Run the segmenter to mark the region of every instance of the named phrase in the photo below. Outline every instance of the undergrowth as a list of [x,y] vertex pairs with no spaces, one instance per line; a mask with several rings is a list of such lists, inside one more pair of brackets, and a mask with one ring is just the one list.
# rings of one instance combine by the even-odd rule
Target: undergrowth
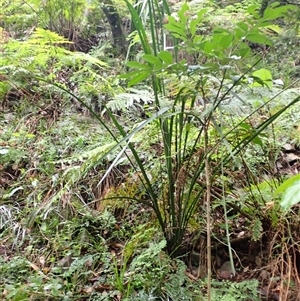
[[[112,47],[102,42],[88,53],[74,50],[77,34],[89,32],[86,20],[92,19],[89,9],[100,18],[103,14],[93,1],[86,7],[76,0],[66,3],[58,0],[52,5],[63,8],[53,15],[51,4],[46,4],[44,14],[37,18],[41,8],[33,1],[19,5],[4,1],[4,18],[1,22],[0,103],[0,299],[9,300],[214,300],[260,300],[265,297],[297,301],[300,282],[297,267],[299,259],[299,199],[299,107],[295,104],[299,99],[298,58],[299,19],[288,7],[271,5],[261,17],[257,0],[225,5],[203,1],[169,7],[168,1],[150,1],[128,6],[135,31],[128,37],[131,46],[126,59],[106,57]],[[94,35],[98,28],[94,19],[89,31]],[[76,10],[69,13],[67,8],[77,3]],[[65,28],[74,35],[66,37]],[[123,2],[119,9],[125,13]]]

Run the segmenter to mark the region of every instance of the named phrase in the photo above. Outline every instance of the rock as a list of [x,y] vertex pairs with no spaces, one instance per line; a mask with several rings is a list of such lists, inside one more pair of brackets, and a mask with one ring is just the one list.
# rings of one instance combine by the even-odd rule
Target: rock
[[230,279],[235,275],[235,271],[231,266],[231,262],[229,261],[225,261],[227,262],[224,262],[219,271],[218,274],[221,279]]

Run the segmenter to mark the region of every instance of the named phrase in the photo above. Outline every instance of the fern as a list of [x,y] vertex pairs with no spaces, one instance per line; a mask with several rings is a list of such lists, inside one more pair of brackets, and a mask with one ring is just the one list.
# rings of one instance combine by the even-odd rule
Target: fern
[[259,301],[260,299],[258,295],[258,279],[252,279],[254,280],[244,281],[239,283],[233,282],[226,282],[226,281],[214,283],[214,288],[212,291],[212,301],[242,301],[246,300]]
[[126,110],[132,108],[137,108],[146,105],[152,104],[154,101],[154,94],[146,90],[140,90],[132,88],[128,88],[129,93],[121,93],[115,96],[112,100],[108,102],[107,107],[108,108],[113,112]]
[[[37,28],[28,39],[24,41],[10,40],[3,48],[2,55],[0,61],[0,73],[9,75],[9,81],[15,81],[14,75],[15,75],[21,72],[27,72],[34,76],[46,77],[53,78],[55,75],[49,67],[55,62],[55,69],[53,72],[57,72],[60,68],[64,68],[66,65],[80,67],[89,64],[90,71],[92,65],[102,69],[107,67],[107,64],[87,54],[78,52],[72,52],[63,48],[64,45],[70,43],[68,40],[53,32],[39,28]],[[28,84],[28,77],[26,81]]]
[[62,45],[70,43],[68,40],[61,36],[56,33],[49,30],[45,30],[40,28],[36,28],[36,29],[33,33],[28,41],[29,44],[33,44],[34,45],[39,44],[40,46],[51,45],[51,46],[56,45]]
[[50,163],[55,164],[72,164],[80,162],[85,162],[89,160],[93,162],[97,161],[104,154],[112,147],[113,147],[114,143],[109,142],[111,143],[105,143],[105,145],[99,145],[99,143],[95,145],[94,145],[89,149],[85,151],[81,151],[80,153],[76,154],[73,155],[73,156],[50,162]]
[[259,218],[255,217],[252,224],[251,229],[252,227],[252,237],[253,241],[257,241],[261,238],[263,230],[263,228],[261,220]]
[[68,184],[73,184],[85,177],[92,168],[96,168],[100,163],[104,163],[100,159],[116,144],[112,142],[92,149],[82,153],[66,159],[60,162],[64,162],[73,163],[76,161],[75,160],[84,162],[79,166],[73,166],[66,170],[64,175],[66,180],[70,183]]
[[80,275],[80,274],[93,273],[90,271],[88,271],[88,264],[89,262],[93,262],[99,259],[99,255],[92,255],[88,254],[74,260],[71,264],[69,268],[63,273],[63,277],[70,277],[74,275],[76,273]]

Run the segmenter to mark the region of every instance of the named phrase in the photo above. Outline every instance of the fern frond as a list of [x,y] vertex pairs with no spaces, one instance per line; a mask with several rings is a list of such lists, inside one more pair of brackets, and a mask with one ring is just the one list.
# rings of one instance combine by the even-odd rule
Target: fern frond
[[38,44],[42,46],[47,45],[54,45],[65,44],[69,44],[73,43],[71,42],[65,38],[54,32],[40,28],[36,28],[35,30],[28,41],[29,44],[34,44],[34,45]]
[[94,158],[98,158],[103,155],[106,151],[112,147],[113,147],[114,143],[110,142],[111,143],[107,143],[104,145],[95,145],[90,149],[82,152],[82,151],[78,154],[74,154],[73,156],[59,160],[50,162],[53,164],[72,164],[82,162],[80,163],[85,162],[88,160],[97,160]]
[[146,90],[140,90],[132,88],[130,88],[128,93],[121,93],[117,95],[107,104],[107,108],[114,112],[115,111],[120,111],[129,109],[132,107],[142,106],[146,104],[152,104],[154,101],[154,97],[153,93]]
[[0,62],[0,67],[11,65],[18,67],[25,68],[36,74],[37,67],[46,68],[48,67],[48,63],[54,59],[58,67],[67,65],[76,66],[80,63],[81,68],[84,64],[88,63],[99,68],[108,68],[107,64],[98,59],[94,58],[88,54],[77,52],[72,52],[60,46],[71,43],[67,39],[53,32],[39,28],[37,28],[27,40],[23,41],[10,40],[5,46],[2,52],[2,56]]

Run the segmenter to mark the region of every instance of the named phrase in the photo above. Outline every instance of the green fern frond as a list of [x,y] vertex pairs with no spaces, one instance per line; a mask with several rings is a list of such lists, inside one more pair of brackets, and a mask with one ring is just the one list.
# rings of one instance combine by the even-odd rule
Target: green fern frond
[[[75,183],[85,177],[90,170],[97,167],[101,162],[101,158],[115,145],[115,141],[104,145],[98,146],[84,152],[82,152],[71,157],[66,158],[61,160],[52,162],[54,164],[68,164],[73,166],[68,168],[63,175],[67,182],[71,185]],[[77,163],[82,163],[79,165],[74,166]]]
[[27,40],[23,41],[10,40],[5,46],[2,52],[2,56],[0,62],[0,67],[4,67],[9,65],[24,68],[36,74],[37,70],[37,67],[44,68],[48,68],[48,63],[53,61],[54,58],[58,68],[66,65],[76,66],[80,63],[81,68],[84,64],[88,63],[99,68],[106,68],[108,65],[100,60],[92,57],[88,54],[77,52],[72,52],[60,46],[71,43],[67,39],[53,32],[39,28],[37,28]]
[[142,106],[146,104],[152,104],[154,101],[154,94],[146,90],[140,90],[132,88],[130,88],[128,93],[121,93],[117,95],[107,104],[107,108],[114,112],[115,111],[120,111],[129,109],[133,107],[140,106]]
[[69,44],[71,44],[73,43],[56,33],[49,30],[47,30],[40,28],[36,28],[36,29],[32,34],[29,40],[28,41],[29,44],[33,44],[34,45],[38,44],[42,46],[47,45]]
[[85,61],[92,64],[93,65],[95,65],[99,67],[104,67],[108,68],[109,65],[105,62],[102,61],[98,59],[93,57],[90,55],[86,53],[78,52],[69,52],[71,55],[70,59],[71,58],[75,60]]
[[251,229],[252,227],[252,237],[253,241],[257,241],[260,240],[261,236],[262,236],[263,228],[261,220],[259,218],[255,217],[252,224]]
[[80,162],[85,162],[88,160],[95,160],[95,158],[98,158],[104,154],[109,149],[113,147],[114,143],[112,141],[111,143],[107,143],[104,145],[95,145],[90,149],[82,152],[82,151],[78,154],[74,154],[73,156],[59,160],[50,162],[53,164],[72,164]]

